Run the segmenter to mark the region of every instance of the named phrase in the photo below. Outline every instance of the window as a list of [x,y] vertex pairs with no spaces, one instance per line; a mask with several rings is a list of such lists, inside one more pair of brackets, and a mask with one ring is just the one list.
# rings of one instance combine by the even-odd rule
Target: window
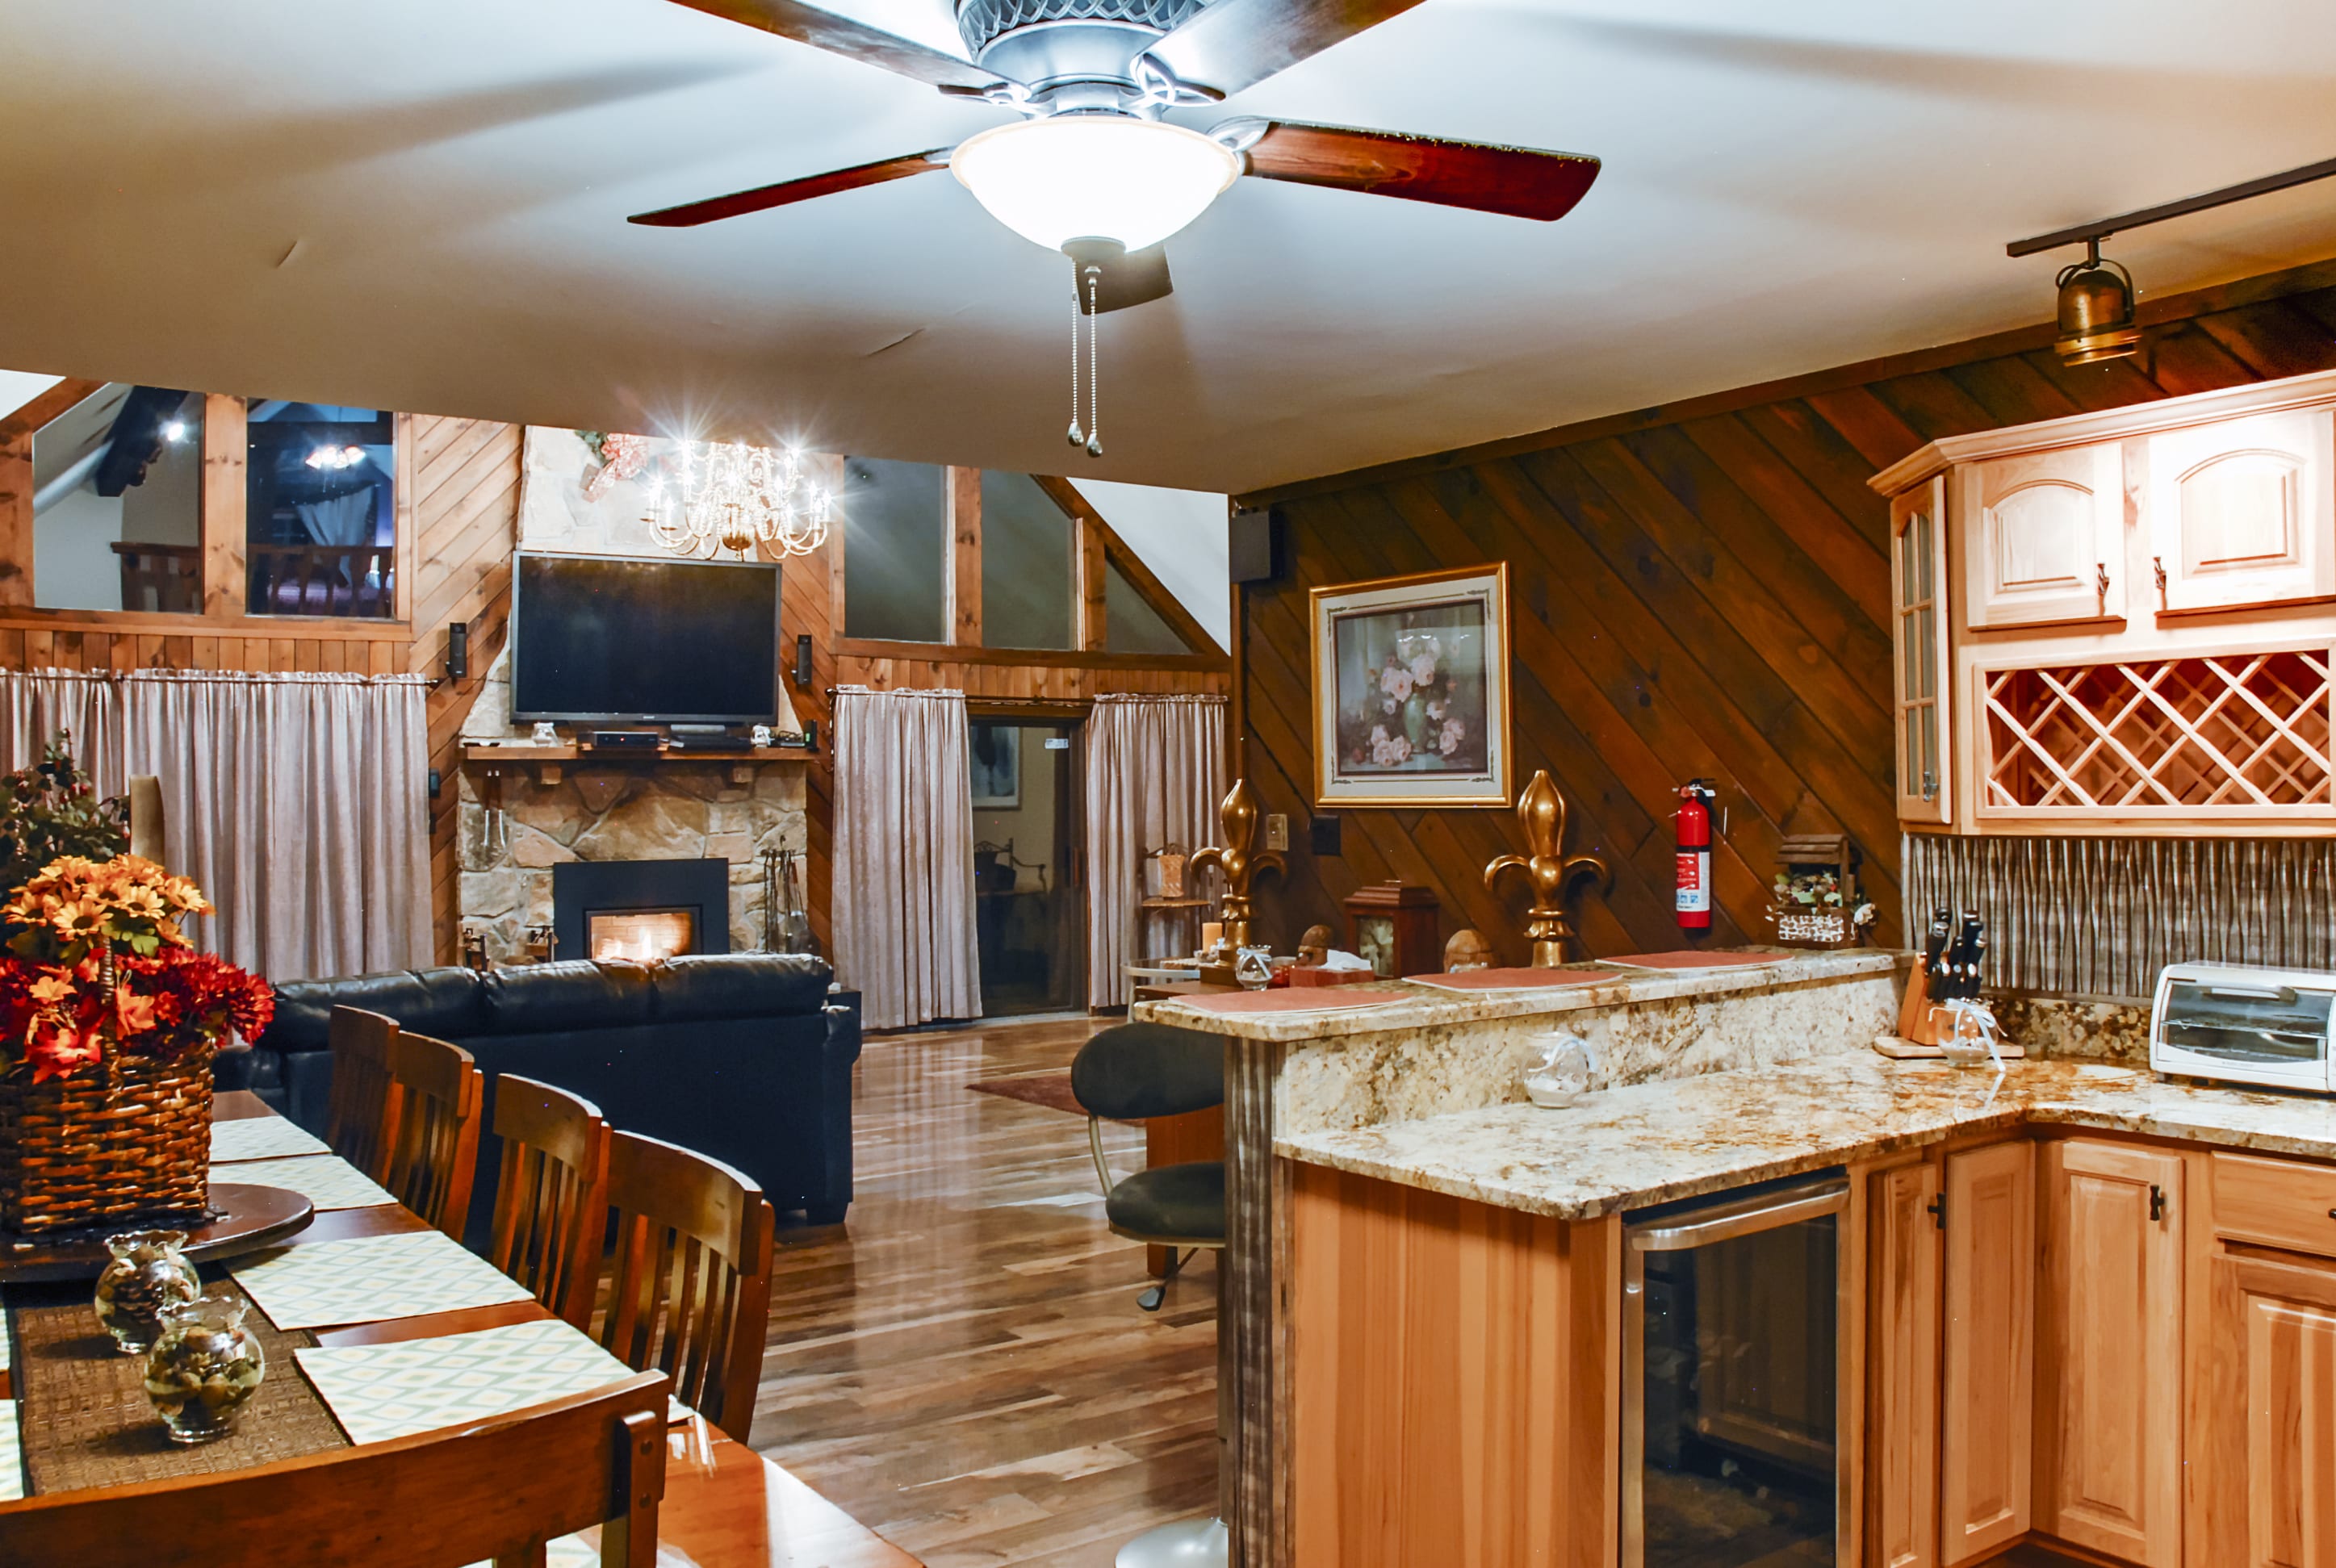
[[855,457],[846,459],[841,500],[845,543],[845,637],[937,643],[946,640],[944,574],[946,541],[945,469],[931,465]]
[[1135,589],[1115,563],[1108,563],[1105,570],[1105,646],[1108,652],[1146,655],[1183,655],[1193,650]]
[[988,646],[1005,648],[1067,649],[1074,646],[1075,535],[1073,521],[1031,476],[985,470],[981,476],[982,534],[981,585],[983,640]]
[[195,612],[201,609],[201,486],[204,401],[200,394],[111,383],[51,420],[33,435],[34,594],[40,607],[66,609]]
[[253,399],[248,409],[246,494],[249,613],[387,618],[395,615],[396,499],[395,418],[386,410]]

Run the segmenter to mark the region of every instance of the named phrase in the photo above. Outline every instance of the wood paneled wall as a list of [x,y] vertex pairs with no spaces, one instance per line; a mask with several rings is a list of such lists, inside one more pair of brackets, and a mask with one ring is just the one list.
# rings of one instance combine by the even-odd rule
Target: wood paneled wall
[[[521,433],[517,426],[466,419],[415,416],[406,423],[408,448],[401,457],[402,517],[410,526],[411,622],[313,617],[242,616],[240,582],[228,597],[230,612],[209,617],[0,609],[0,668],[134,669],[141,668],[384,675],[443,673],[449,621],[470,621],[469,676],[462,682],[442,682],[427,698],[431,764],[447,783],[431,804],[431,876],[434,939],[441,959],[455,952],[454,771],[460,761],[459,730],[504,638],[519,498]],[[239,547],[228,570],[240,571]],[[240,519],[240,492],[231,498]]]
[[1758,940],[1781,836],[1845,829],[1861,845],[1885,945],[1900,942],[1899,837],[1893,798],[1886,503],[1865,487],[1869,475],[1931,439],[2336,366],[2336,263],[2148,305],[2144,355],[2073,370],[2059,363],[2044,326],[1243,498],[1275,504],[1285,531],[1284,575],[1238,596],[1238,699],[1263,810],[1293,816],[1288,874],[1260,882],[1264,933],[1285,944],[1317,920],[1342,927],[1337,902],[1358,886],[1397,877],[1437,891],[1447,932],[1472,924],[1522,962],[1521,891],[1504,901],[1484,891],[1481,868],[1496,854],[1523,847],[1513,814],[1496,811],[1343,809],[1341,856],[1307,853],[1312,787],[1307,590],[1319,586],[1504,559],[1512,564],[1514,748],[1518,785],[1546,766],[1573,804],[1572,849],[1601,852],[1616,872],[1611,895],[1582,894],[1576,920],[1593,953],[1675,947],[1671,818],[1677,785],[1697,776],[1716,780],[1724,830],[1714,834],[1715,944]]

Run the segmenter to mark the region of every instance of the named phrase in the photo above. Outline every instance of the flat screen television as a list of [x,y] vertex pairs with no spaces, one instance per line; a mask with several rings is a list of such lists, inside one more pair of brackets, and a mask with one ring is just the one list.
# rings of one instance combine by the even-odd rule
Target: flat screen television
[[772,563],[723,563],[521,551],[514,559],[511,621],[513,720],[521,724],[542,720],[767,724],[775,722],[780,568]]

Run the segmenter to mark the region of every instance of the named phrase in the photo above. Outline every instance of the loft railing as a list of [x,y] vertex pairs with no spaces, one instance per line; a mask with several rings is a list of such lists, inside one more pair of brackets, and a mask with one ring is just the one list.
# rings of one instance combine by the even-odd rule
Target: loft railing
[[394,612],[395,546],[391,544],[342,546],[255,544],[249,547],[249,610],[255,614],[322,615],[363,618],[390,618]]

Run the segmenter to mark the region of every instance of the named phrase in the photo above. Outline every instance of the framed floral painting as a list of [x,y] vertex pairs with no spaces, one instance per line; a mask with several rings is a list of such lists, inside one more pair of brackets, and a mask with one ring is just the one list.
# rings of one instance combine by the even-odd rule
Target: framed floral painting
[[1507,571],[1505,563],[1311,589],[1318,805],[1500,806],[1510,803]]

